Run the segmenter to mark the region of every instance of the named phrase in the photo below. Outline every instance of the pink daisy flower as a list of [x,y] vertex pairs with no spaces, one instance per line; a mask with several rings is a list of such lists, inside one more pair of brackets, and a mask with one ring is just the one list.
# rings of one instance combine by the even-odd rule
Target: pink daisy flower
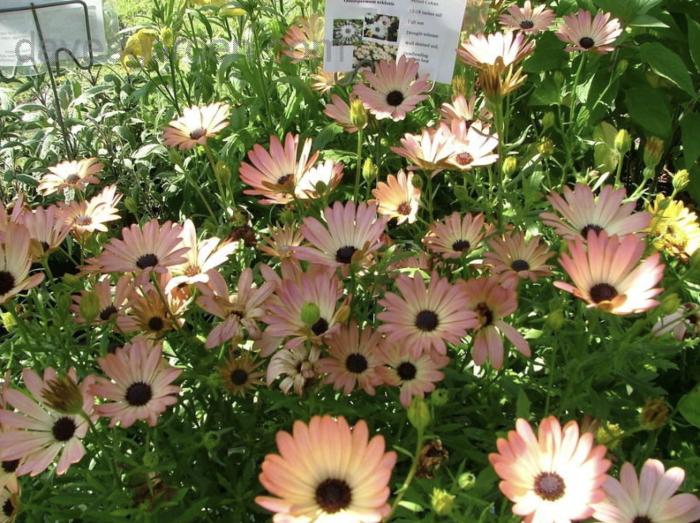
[[215,103],[207,106],[195,106],[184,109],[182,116],[170,122],[163,132],[163,141],[166,146],[186,150],[192,149],[198,145],[205,145],[209,138],[213,137],[227,127],[230,110],[228,104]]
[[331,160],[327,160],[308,169],[298,181],[294,189],[294,194],[296,198],[300,200],[317,199],[327,195],[339,185],[343,177],[344,165]]
[[360,98],[367,109],[378,119],[385,119],[390,118],[395,121],[400,121],[421,102],[427,98],[430,86],[427,76],[418,77],[419,63],[402,55],[398,61],[388,60],[383,60],[377,63],[374,72],[366,71],[363,77],[370,85],[356,84],[353,93]]
[[332,384],[336,390],[342,390],[346,394],[350,394],[356,388],[362,388],[368,395],[374,395],[376,386],[380,385],[383,381],[377,369],[381,366],[379,347],[382,338],[381,334],[367,327],[360,332],[357,323],[352,321],[349,326],[344,326],[336,333],[327,339],[328,356],[319,360],[317,366],[320,372],[328,373],[325,383]]
[[486,65],[494,65],[499,64],[504,68],[518,63],[525,59],[534,49],[535,41],[528,41],[523,33],[507,31],[487,35],[481,34],[474,34],[469,36],[466,42],[462,43],[458,51],[459,58],[466,64],[476,68],[481,68]]
[[21,224],[25,226],[29,232],[31,239],[31,249],[32,254],[35,259],[42,258],[59,247],[63,242],[70,231],[70,226],[66,224],[59,208],[55,204],[45,208],[39,207],[29,212],[23,213],[21,217]]
[[504,348],[502,336],[506,337],[520,353],[527,357],[531,356],[529,344],[517,330],[502,320],[517,311],[517,294],[514,288],[506,288],[500,284],[497,277],[472,279],[461,284],[463,291],[467,298],[466,308],[474,312],[479,321],[473,337],[473,358],[475,363],[481,366],[490,361],[496,370],[502,367],[504,359]]
[[[58,377],[55,369],[49,368],[43,372],[43,379],[31,369],[24,369],[22,375],[24,383],[31,396],[10,388],[4,390],[4,401],[17,410],[0,410],[0,422],[5,430],[0,433],[0,458],[4,461],[21,460],[15,472],[17,476],[28,474],[35,476],[47,469],[57,459],[56,474],[63,475],[71,465],[80,461],[86,452],[81,441],[88,431],[89,425],[88,421],[80,415],[69,415],[58,412],[49,406],[44,396],[48,385]],[[90,375],[79,384],[74,368],[67,373],[82,396],[82,409],[86,416],[93,417],[93,396],[88,392],[94,378]]]
[[402,170],[396,175],[388,175],[386,182],[378,182],[376,188],[371,191],[375,199],[368,202],[376,204],[378,213],[391,219],[396,218],[397,224],[401,224],[405,222],[414,223],[417,218],[417,214],[420,204],[421,190],[413,185],[413,173],[407,173]]
[[354,262],[364,265],[369,261],[369,257],[383,245],[383,235],[387,221],[385,217],[377,216],[377,205],[361,203],[356,204],[351,201],[344,203],[337,202],[331,207],[326,208],[322,213],[325,225],[313,217],[305,218],[300,230],[305,239],[313,245],[313,247],[302,246],[295,249],[295,254],[298,259],[332,267],[346,267]]
[[482,167],[493,164],[498,161],[499,156],[495,151],[499,143],[498,135],[491,133],[489,127],[485,126],[480,122],[473,122],[468,128],[465,121],[453,120],[451,126],[451,132],[454,138],[453,146],[454,150],[446,162],[450,166],[465,172],[476,167]]
[[205,345],[208,350],[233,339],[243,338],[244,330],[253,339],[260,338],[261,332],[258,323],[264,316],[264,303],[271,295],[275,288],[274,284],[267,281],[258,288],[253,284],[253,271],[249,268],[245,268],[239,277],[236,294],[230,294],[226,280],[216,271],[210,271],[208,275],[208,283],[198,285],[199,289],[202,294],[197,300],[197,304],[208,313],[224,320],[209,333]]
[[293,255],[295,248],[301,245],[303,241],[303,237],[295,225],[283,225],[285,226],[276,227],[271,230],[268,235],[263,238],[263,242],[259,246],[260,250],[269,256],[283,260],[290,259]]
[[413,397],[423,398],[426,394],[435,390],[436,384],[444,379],[444,374],[439,370],[449,364],[449,357],[437,354],[424,353],[417,356],[406,346],[402,344],[387,343],[381,347],[381,360],[384,365],[377,370],[386,385],[400,387],[400,402],[405,408],[410,405]]
[[409,161],[413,170],[418,169],[431,172],[432,177],[447,168],[447,162],[456,152],[455,138],[450,128],[446,124],[441,124],[436,128],[426,128],[419,134],[406,133],[400,141],[401,146],[390,148],[393,152]]
[[279,378],[282,377],[279,387],[286,395],[293,389],[295,393],[300,396],[303,394],[306,383],[316,377],[315,367],[319,357],[319,349],[315,347],[309,347],[305,345],[301,345],[290,348],[285,348],[274,353],[268,365],[266,376],[266,380],[269,386]]
[[40,273],[29,276],[32,260],[30,253],[30,235],[25,226],[9,223],[5,231],[5,241],[0,244],[0,304],[4,304],[18,293],[36,286],[44,280],[44,274]]
[[299,137],[288,132],[283,145],[276,136],[270,136],[270,152],[266,151],[262,146],[256,144],[248,154],[248,158],[251,163],[243,162],[240,167],[240,174],[241,180],[253,188],[244,190],[245,194],[261,196],[260,204],[286,204],[293,200],[295,187],[304,174],[314,165],[318,157],[318,152],[311,155],[312,140],[306,139],[300,156],[298,156]]
[[350,114],[351,110],[350,104],[346,102],[339,96],[335,94],[331,96],[331,102],[327,104],[324,110],[325,115],[339,123],[347,133],[354,133],[359,130],[353,125]]
[[467,128],[473,123],[478,120],[482,121],[491,120],[492,114],[482,105],[480,108],[476,96],[472,96],[467,100],[463,95],[459,95],[453,98],[452,103],[443,103],[440,110],[441,115],[444,123],[450,126],[453,120],[465,120]]
[[539,236],[535,236],[526,241],[524,233],[519,232],[511,232],[488,242],[490,252],[485,253],[484,258],[485,264],[489,265],[493,274],[497,276],[502,285],[508,287],[517,285],[519,280],[529,279],[534,282],[540,278],[551,274],[551,266],[546,263],[554,254],[548,249],[547,245],[543,244]]
[[439,277],[437,273],[432,273],[428,288],[420,274],[410,278],[401,274],[395,281],[400,294],[388,292],[378,303],[386,309],[378,315],[378,319],[384,323],[378,329],[387,334],[387,341],[400,344],[408,349],[416,357],[423,353],[429,353],[432,349],[443,355],[447,352],[446,343],[459,343],[469,329],[478,327],[477,314],[467,309],[467,299],[458,286],[450,284],[446,278]]
[[335,419],[329,416],[313,416],[308,425],[300,421],[295,422],[292,434],[282,431],[278,432],[276,439],[279,454],[268,454],[265,458],[259,478],[262,485],[275,497],[257,496],[255,502],[275,514],[271,520],[275,523],[335,522],[378,523],[391,513],[388,501],[391,492],[389,482],[397,457],[394,452],[385,452],[385,440],[378,434],[370,439],[367,424],[361,420],[352,429],[343,417]]
[[74,315],[78,323],[85,323],[87,320],[83,316],[81,310],[81,304],[87,295],[96,295],[98,302],[98,312],[91,322],[99,324],[107,323],[115,319],[118,314],[122,312],[133,290],[133,282],[130,276],[125,275],[120,278],[115,286],[112,286],[108,277],[104,277],[94,285],[92,289],[73,296],[71,311]]
[[179,316],[183,305],[177,294],[173,293],[166,294],[161,290],[150,282],[146,282],[132,291],[130,295],[126,306],[120,310],[117,319],[117,327],[123,332],[128,333],[137,332],[144,336],[152,339],[161,338],[169,331],[173,330],[184,322]]
[[633,465],[627,462],[621,468],[619,481],[609,475],[603,486],[607,499],[594,505],[594,518],[601,523],[691,523],[700,520],[700,500],[692,494],[675,494],[685,478],[685,471],[677,466],[667,470],[659,460],[649,459],[644,463],[639,479]]
[[589,231],[599,232],[604,231],[610,236],[614,235],[623,236],[630,234],[642,234],[652,220],[650,214],[646,212],[635,212],[635,202],[623,203],[626,193],[624,189],[616,189],[612,186],[608,185],[602,187],[600,194],[596,197],[591,188],[583,184],[576,184],[575,188],[564,187],[563,196],[555,193],[549,195],[548,200],[560,216],[547,212],[543,213],[539,216],[545,224],[555,229],[557,233],[567,239],[587,238]]
[[90,158],[77,161],[66,161],[48,168],[49,172],[42,177],[36,191],[43,196],[47,196],[66,189],[83,190],[90,184],[99,184],[99,179],[96,175],[102,170],[103,166],[96,158]]
[[604,232],[597,234],[593,231],[588,231],[588,245],[581,238],[568,242],[569,254],[563,254],[559,262],[573,281],[573,285],[560,281],[554,282],[555,286],[587,302],[591,306],[616,315],[625,315],[644,312],[656,306],[660,303],[653,298],[662,292],[661,288],[655,287],[663,277],[664,265],[660,261],[659,253],[653,254],[640,263],[646,246],[643,240],[635,236],[626,236],[621,239],[616,236],[609,236]]
[[314,14],[308,17],[301,17],[292,25],[289,28],[281,40],[284,45],[282,53],[290,58],[293,63],[297,63],[316,58],[322,55],[324,31],[324,17]]
[[507,439],[499,438],[497,442],[498,452],[489,455],[489,460],[501,481],[499,487],[502,493],[514,503],[513,514],[523,517],[524,523],[545,522],[569,523],[573,520],[589,519],[593,512],[592,504],[603,500],[605,496],[602,487],[611,462],[605,459],[606,449],[603,445],[594,446],[594,435],[589,432],[580,433],[578,424],[572,420],[562,428],[556,417],[550,416],[540,422],[537,437],[526,419],[517,419],[516,430],[508,433]]
[[662,336],[666,334],[671,333],[676,340],[680,341],[684,340],[688,336],[697,336],[700,332],[700,306],[692,303],[686,303],[680,307],[677,311],[660,318],[653,327],[652,332],[655,336]]
[[168,407],[176,403],[180,388],[172,383],[182,371],[169,365],[162,355],[162,346],[141,338],[137,338],[114,353],[98,359],[98,363],[109,379],[98,377],[91,388],[92,394],[108,400],[94,408],[99,414],[110,418],[110,428],[119,423],[125,429],[138,420],[146,420],[150,426],[155,426],[158,418]]
[[530,0],[526,0],[522,8],[516,5],[510,6],[505,13],[501,15],[499,19],[501,26],[506,29],[517,30],[527,33],[537,33],[547,31],[554,21],[556,17],[555,13],[545,5],[539,5],[533,8]]
[[104,188],[102,192],[88,201],[86,200],[72,202],[69,206],[62,207],[61,212],[62,219],[70,229],[73,234],[79,238],[97,231],[106,232],[108,230],[105,224],[120,219],[119,212],[117,206],[122,198],[121,194],[116,193],[116,186],[112,185]]
[[612,17],[611,13],[598,13],[594,16],[588,11],[580,9],[577,13],[563,17],[563,22],[556,34],[560,40],[569,44],[566,49],[570,52],[581,51],[589,51],[599,54],[605,54],[613,51],[615,47],[613,44],[622,33],[622,28],[618,19]]
[[136,224],[122,230],[122,239],[112,239],[99,256],[88,260],[87,270],[108,273],[117,272],[142,274],[147,276],[151,272],[166,273],[169,267],[180,265],[186,261],[185,254],[189,251],[188,247],[182,245],[182,227],[169,221],[161,225],[154,218],[142,227]]
[[484,238],[492,233],[493,227],[485,222],[485,217],[481,213],[477,215],[469,214],[463,216],[455,212],[442,221],[436,222],[431,225],[428,233],[423,240],[426,247],[430,252],[437,254],[447,259],[457,259],[478,249]]

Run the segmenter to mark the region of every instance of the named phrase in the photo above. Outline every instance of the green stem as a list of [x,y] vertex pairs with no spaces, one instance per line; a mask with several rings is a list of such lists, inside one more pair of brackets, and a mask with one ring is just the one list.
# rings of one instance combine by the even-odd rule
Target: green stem
[[576,114],[577,93],[576,93],[580,78],[586,59],[586,55],[584,52],[581,56],[578,68],[575,75],[574,80],[571,91],[570,108],[570,125],[569,132],[573,131],[576,123]]
[[407,476],[401,487],[397,490],[397,495],[392,505],[391,511],[384,521],[390,521],[394,513],[405,495],[406,492],[410,486],[416,474],[419,462],[419,456],[422,449],[424,440],[424,432],[419,429],[417,436],[417,442],[412,464]]
[[362,159],[363,137],[363,130],[359,129],[357,133],[357,145],[356,154],[357,160],[355,182],[353,201],[358,203],[360,185],[362,174]]
[[219,175],[218,176],[217,162],[209,145],[205,143],[204,148],[214,176],[215,177],[222,201],[227,201],[228,192],[224,186]]
[[432,173],[426,171],[427,177],[427,205],[430,223],[432,223],[434,219],[433,202],[434,197],[433,190],[433,184],[432,177],[433,179]]

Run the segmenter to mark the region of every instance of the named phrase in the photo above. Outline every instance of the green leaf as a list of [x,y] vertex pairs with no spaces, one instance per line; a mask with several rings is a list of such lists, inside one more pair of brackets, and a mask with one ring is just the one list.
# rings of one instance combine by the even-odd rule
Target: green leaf
[[670,103],[663,91],[645,86],[628,89],[626,97],[626,105],[632,119],[636,123],[644,129],[651,136],[656,136],[663,139],[668,138],[671,132],[672,124],[672,119]]
[[700,428],[700,387],[696,387],[695,389],[681,398],[677,406],[684,418],[690,423],[696,427]]
[[518,390],[518,394],[516,402],[516,417],[526,419],[529,417],[530,411],[531,403],[525,392],[522,387]]
[[687,113],[681,122],[682,138],[683,149],[686,166],[687,168],[693,165],[700,157],[700,114],[696,113]]
[[594,129],[593,138],[595,140],[594,151],[595,167],[607,173],[612,173],[617,167],[620,158],[614,146],[615,138],[618,131],[614,126],[606,122],[600,122],[602,123]]
[[655,73],[672,82],[692,97],[695,95],[694,87],[687,67],[680,56],[660,43],[656,42],[643,43],[639,48],[640,57],[643,61],[648,64]]
[[561,91],[552,77],[549,76],[539,83],[537,87],[533,92],[528,101],[529,106],[546,106],[559,105],[561,102]]
[[649,15],[644,14],[634,18],[630,24],[628,24],[632,27],[647,28],[670,28],[667,24],[657,18],[653,17]]
[[561,68],[569,57],[564,51],[565,44],[559,40],[554,33],[545,33],[538,42],[534,52],[523,64],[523,68],[526,72],[531,73],[547,72]]
[[697,70],[700,71],[700,24],[688,16],[688,43],[690,54]]

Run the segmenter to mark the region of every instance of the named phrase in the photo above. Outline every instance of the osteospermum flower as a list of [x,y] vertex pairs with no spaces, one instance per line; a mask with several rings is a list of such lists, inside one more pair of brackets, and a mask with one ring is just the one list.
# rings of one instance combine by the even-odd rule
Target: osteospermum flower
[[72,233],[79,238],[85,235],[98,231],[105,232],[108,230],[105,224],[119,219],[120,217],[117,206],[122,198],[121,194],[116,193],[116,186],[112,185],[104,188],[102,192],[88,201],[76,201],[61,209],[61,216],[63,220]]
[[384,323],[378,329],[387,334],[387,341],[404,345],[416,356],[434,350],[440,354],[446,354],[447,350],[446,343],[458,343],[468,330],[478,325],[477,318],[473,311],[466,310],[467,301],[461,290],[446,279],[439,277],[437,273],[432,273],[428,287],[419,274],[411,278],[401,274],[395,281],[400,294],[388,292],[378,303],[386,309],[378,315],[378,319]]
[[[4,392],[4,401],[17,410],[0,410],[0,423],[4,429],[0,434],[0,459],[4,461],[21,460],[15,472],[19,476],[27,474],[35,476],[47,469],[58,458],[56,474],[63,475],[71,465],[80,461],[86,452],[81,441],[88,431],[89,423],[83,416],[76,414],[64,414],[52,408],[45,396],[48,387],[57,377],[56,370],[49,368],[43,372],[43,379],[31,369],[24,369],[22,375],[24,384],[32,397],[9,387]],[[88,377],[79,384],[74,368],[67,373],[73,384],[84,414],[93,418],[93,396],[88,392],[94,378]]]
[[534,282],[541,277],[551,275],[551,266],[546,263],[553,255],[546,245],[542,243],[541,238],[536,236],[526,240],[524,234],[520,232],[510,232],[498,238],[488,241],[490,252],[485,253],[484,258],[486,264],[490,266],[493,274],[497,276],[501,284],[505,286],[516,285],[520,279],[528,279]]
[[561,281],[555,282],[555,286],[587,302],[590,306],[618,315],[624,315],[643,312],[657,306],[659,302],[652,299],[663,291],[655,287],[663,277],[664,266],[660,261],[659,253],[653,254],[640,263],[645,247],[645,241],[635,236],[627,236],[621,239],[615,236],[610,237],[604,232],[597,234],[593,231],[588,232],[588,245],[580,238],[568,243],[570,254],[563,254],[560,259],[560,263],[573,281],[573,285]]
[[128,302],[122,309],[117,318],[117,326],[123,333],[138,332],[149,338],[160,338],[167,332],[174,329],[178,323],[176,307],[176,302],[172,299],[173,295],[165,293],[148,282],[130,294]]
[[260,204],[286,204],[293,200],[295,187],[306,171],[314,165],[318,157],[318,152],[311,155],[312,140],[306,139],[301,153],[298,157],[299,136],[288,133],[283,146],[276,136],[270,136],[270,149],[268,153],[262,146],[256,144],[248,154],[249,163],[243,162],[240,167],[240,174],[241,180],[253,188],[244,190],[244,194],[263,196]]
[[248,392],[254,389],[262,383],[263,372],[259,369],[260,363],[255,361],[252,357],[247,355],[237,356],[232,355],[228,359],[219,369],[220,376],[225,387],[234,395],[243,396]]
[[443,380],[444,376],[440,369],[448,365],[449,357],[436,354],[423,353],[417,356],[406,346],[402,344],[386,343],[381,350],[381,358],[383,365],[378,370],[386,385],[400,387],[400,402],[405,408],[410,405],[413,397],[423,397],[434,390],[437,383]]
[[351,109],[350,105],[337,95],[331,95],[331,102],[327,104],[324,110],[324,114],[330,118],[331,118],[340,124],[347,133],[354,133],[358,131],[357,127],[353,123],[351,117]]
[[203,145],[207,143],[208,139],[215,136],[221,131],[228,126],[228,120],[230,109],[227,104],[216,103],[205,106],[195,106],[184,109],[182,116],[170,122],[163,132],[163,141],[166,146],[186,150],[191,149],[198,145]]
[[524,522],[555,522],[564,523],[588,518],[593,514],[592,504],[603,500],[605,496],[602,487],[610,462],[605,459],[606,448],[602,445],[594,446],[594,435],[589,432],[580,433],[578,424],[573,420],[562,427],[556,417],[548,417],[540,422],[537,437],[526,419],[517,419],[516,430],[508,433],[507,439],[499,438],[497,442],[498,452],[489,455],[489,460],[501,480],[499,487],[502,493],[514,503],[513,513],[524,518]]
[[57,206],[53,205],[46,208],[39,207],[29,212],[22,213],[21,224],[26,227],[31,238],[31,244],[30,251],[35,259],[41,258],[58,248],[63,242],[70,231],[70,227],[65,223],[60,210]]
[[697,215],[686,207],[682,201],[677,201],[660,194],[655,199],[653,203],[647,206],[647,210],[652,215],[647,229],[653,241],[654,247],[669,254],[680,258],[686,262],[700,247],[700,226]]
[[300,230],[302,234],[312,247],[301,246],[295,249],[295,254],[297,258],[316,264],[325,265],[331,267],[341,267],[348,266],[353,262],[363,264],[368,261],[368,256],[378,250],[383,244],[382,236],[388,219],[377,215],[377,206],[373,204],[346,202],[343,206],[342,202],[336,202],[333,206],[325,209],[322,213],[325,225],[318,220],[312,217],[305,218]]
[[440,110],[440,113],[444,122],[451,126],[452,120],[465,120],[467,128],[477,120],[484,121],[492,119],[492,114],[484,107],[479,108],[476,96],[472,96],[467,100],[463,95],[459,95],[453,98],[452,103],[443,103]]
[[419,64],[416,60],[408,59],[402,55],[398,61],[388,60],[383,60],[377,63],[374,72],[366,71],[363,76],[369,85],[356,84],[353,91],[362,101],[366,108],[378,119],[385,119],[390,118],[395,121],[403,120],[408,112],[412,111],[420,102],[426,99],[430,86],[427,76],[418,77]]
[[527,33],[537,33],[545,31],[550,27],[556,17],[555,13],[545,5],[539,5],[533,8],[530,0],[526,0],[522,8],[516,5],[510,6],[506,13],[502,14],[499,19],[501,25],[507,29],[518,30]]
[[457,211],[441,221],[433,223],[423,241],[428,250],[448,259],[455,259],[478,249],[483,239],[491,233],[493,229],[491,225],[485,223],[485,217],[481,213],[477,215],[469,214],[462,216]]
[[[82,291],[79,295],[74,295],[72,300],[71,311],[75,316],[77,323],[84,323],[88,322],[99,323],[106,323],[116,319],[117,315],[122,312],[133,290],[133,283],[131,277],[125,275],[120,278],[115,286],[112,286],[108,277],[104,277],[94,285],[90,291]],[[84,310],[81,305],[87,296],[94,296],[98,299],[94,317],[88,319],[84,315]]]
[[324,17],[316,15],[312,15],[308,17],[301,17],[293,24],[288,29],[282,39],[284,47],[282,53],[292,59],[292,62],[297,63],[322,56],[324,29]]
[[691,523],[700,520],[700,500],[692,494],[675,494],[685,478],[685,471],[677,466],[666,470],[661,461],[649,459],[643,464],[639,479],[633,465],[627,462],[621,467],[620,480],[608,476],[603,486],[607,499],[594,505],[594,518],[601,523]]
[[369,202],[376,204],[378,213],[389,218],[397,218],[397,225],[406,222],[411,223],[415,223],[420,203],[421,190],[413,185],[413,173],[405,173],[402,169],[396,176],[389,175],[386,182],[378,182],[376,188],[372,190],[372,194],[376,199]]
[[88,270],[106,273],[117,272],[142,274],[146,275],[151,272],[166,273],[169,267],[180,265],[186,261],[185,254],[189,251],[188,247],[182,245],[182,227],[169,221],[161,225],[154,219],[141,226],[134,224],[127,228],[122,228],[122,239],[113,238],[98,257],[88,260]]
[[311,348],[303,345],[277,351],[272,357],[268,366],[266,374],[266,380],[269,386],[279,378],[282,377],[279,387],[286,395],[293,389],[297,395],[302,395],[307,381],[313,379],[316,374],[314,367],[318,360],[319,356],[319,350],[315,347]]
[[162,356],[162,346],[141,338],[137,338],[114,353],[98,359],[99,366],[110,379],[99,377],[91,388],[92,393],[108,401],[96,406],[96,411],[101,415],[110,418],[110,428],[118,423],[125,429],[138,420],[146,420],[150,426],[155,426],[159,417],[167,407],[176,403],[180,387],[172,384],[182,371],[171,366]]
[[322,94],[327,93],[345,77],[345,73],[330,72],[326,72],[321,69],[309,77],[312,79],[311,88],[314,90]]
[[306,171],[296,185],[294,191],[295,198],[302,200],[309,199],[317,199],[328,194],[339,185],[342,179],[344,167],[342,163],[337,163],[331,160],[326,160],[325,162],[317,164]]
[[49,172],[42,177],[37,188],[37,192],[44,196],[50,195],[65,189],[83,190],[90,184],[95,184],[99,183],[99,179],[96,175],[102,170],[103,166],[96,158],[89,158],[78,161],[65,161],[48,168]]
[[618,19],[612,17],[611,13],[598,13],[594,16],[588,11],[580,9],[577,13],[563,17],[563,22],[556,34],[560,40],[568,44],[566,50],[570,52],[579,51],[589,51],[599,54],[605,54],[613,51],[615,47],[613,44],[622,33],[622,28]]
[[356,388],[361,388],[370,395],[375,395],[375,387],[381,384],[383,380],[377,370],[381,364],[379,350],[382,335],[368,327],[359,331],[357,323],[353,322],[348,326],[344,326],[335,334],[327,339],[328,356],[319,360],[317,366],[320,371],[328,374],[325,382],[333,385],[336,390],[342,390],[345,394],[349,394]]
[[687,335],[694,336],[700,335],[700,306],[690,303],[686,303],[674,312],[659,319],[653,327],[652,332],[655,336],[661,336],[671,332],[676,340],[681,341],[685,339]]
[[484,365],[488,360],[497,370],[502,367],[504,359],[504,348],[502,336],[506,337],[520,353],[527,357],[531,356],[529,344],[517,330],[503,320],[517,310],[517,295],[514,288],[506,288],[500,284],[497,277],[472,279],[462,283],[462,288],[466,298],[466,308],[475,313],[478,323],[473,336],[473,349],[472,354],[474,361],[477,365]]
[[519,63],[527,57],[534,49],[534,42],[527,40],[523,33],[507,31],[487,35],[481,34],[471,34],[466,42],[462,43],[458,50],[459,58],[466,64],[476,68],[482,68],[488,65],[497,65],[502,69]]
[[44,278],[43,272],[29,276],[32,260],[30,253],[30,234],[24,226],[12,223],[7,226],[5,233],[5,241],[0,244],[0,304],[4,303],[17,294],[25,290],[37,286]]
[[419,134],[406,133],[400,141],[401,146],[390,148],[393,152],[407,159],[414,168],[430,171],[431,175],[435,175],[448,167],[447,162],[455,153],[455,138],[447,124],[442,124],[435,128],[426,128]]
[[17,488],[13,490],[5,487],[0,488],[0,523],[13,523],[20,510],[19,492]]
[[616,189],[611,185],[603,186],[597,198],[591,188],[583,184],[577,184],[574,188],[564,187],[563,196],[555,193],[549,195],[548,200],[560,216],[547,212],[540,214],[540,218],[547,225],[554,228],[558,234],[568,239],[587,238],[589,231],[599,232],[603,231],[610,235],[622,236],[632,234],[639,234],[649,225],[651,217],[647,212],[635,212],[635,202],[623,203],[626,193],[624,189]]
[[292,434],[282,431],[278,432],[276,438],[279,454],[268,454],[265,458],[259,478],[262,485],[275,497],[261,496],[256,497],[256,503],[277,514],[272,518],[275,523],[296,523],[315,522],[340,523],[344,522],[363,523],[378,523],[391,512],[387,502],[390,494],[389,482],[396,459],[395,452],[385,452],[384,438],[379,434],[370,439],[367,424],[361,420],[352,429],[343,417],[336,419],[329,416],[313,416],[308,425],[300,421],[295,422]]
[[466,121],[453,120],[451,126],[451,132],[454,138],[452,153],[446,162],[449,166],[466,172],[476,167],[481,167],[494,164],[498,160],[499,156],[495,151],[499,143],[498,135],[490,132],[490,129],[479,122],[475,122],[467,127]]
[[294,249],[302,244],[303,238],[300,231],[294,225],[285,225],[271,230],[268,236],[264,237],[263,241],[259,247],[261,251],[273,257],[283,260],[287,259],[293,256]]

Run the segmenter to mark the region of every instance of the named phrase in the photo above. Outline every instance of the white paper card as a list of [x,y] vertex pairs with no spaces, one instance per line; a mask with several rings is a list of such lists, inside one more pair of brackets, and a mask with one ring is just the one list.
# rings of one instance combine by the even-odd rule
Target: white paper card
[[[49,56],[49,62],[54,63],[56,50],[62,48],[69,49],[78,60],[85,61],[89,58],[90,42],[96,62],[108,55],[108,46],[105,29],[103,0],[83,0],[88,8],[91,41],[88,39],[83,4],[77,3],[47,7],[40,7],[57,0],[33,0]],[[31,9],[25,11],[13,12],[4,12],[0,14],[0,67],[29,66],[45,62],[38,33]],[[0,9],[19,7],[29,7],[30,0],[1,0]],[[63,52],[58,56],[62,62],[69,57]]]
[[450,83],[453,77],[456,54],[467,0],[326,0],[326,46],[324,67],[327,72],[346,72],[381,59],[394,59],[403,54],[420,62],[420,74],[429,74],[431,80],[443,83]]

